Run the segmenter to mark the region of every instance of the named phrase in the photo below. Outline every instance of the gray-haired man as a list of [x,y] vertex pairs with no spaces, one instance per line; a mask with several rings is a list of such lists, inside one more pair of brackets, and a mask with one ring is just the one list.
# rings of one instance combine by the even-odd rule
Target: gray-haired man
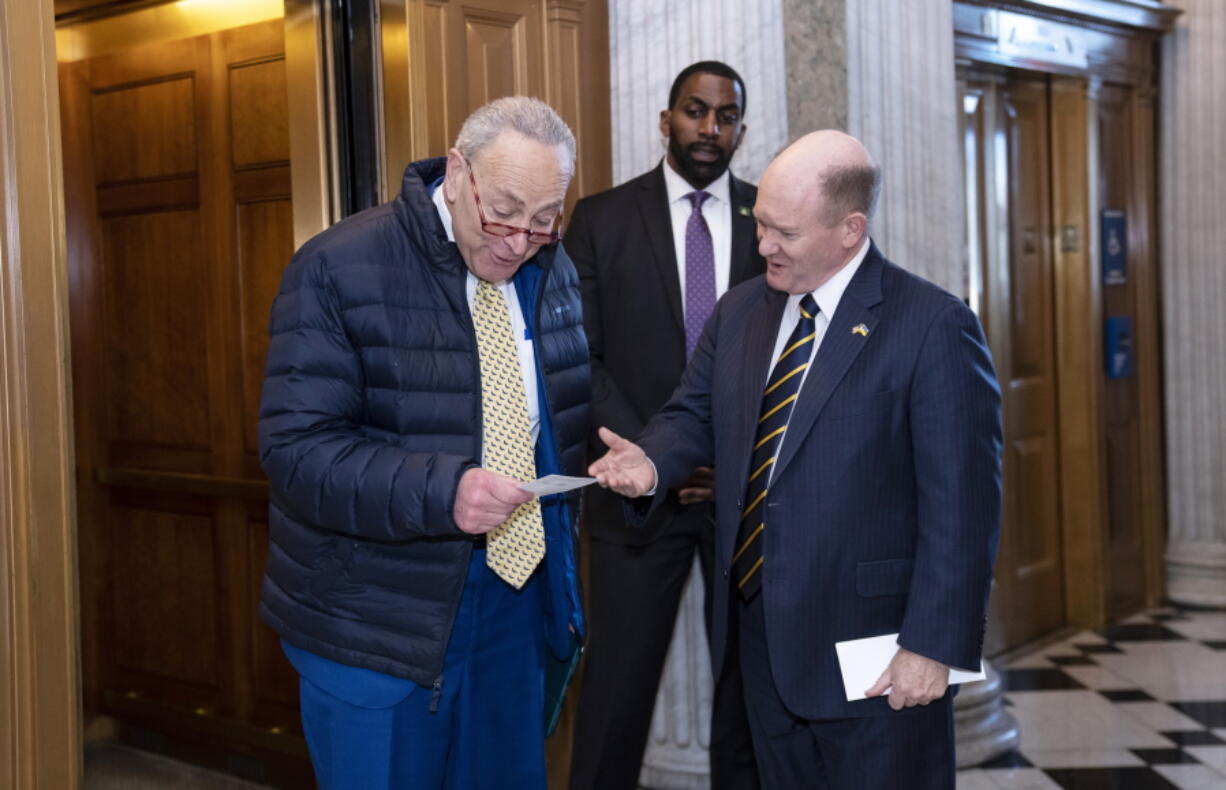
[[575,504],[560,495],[535,500],[518,485],[541,474],[581,472],[588,426],[589,371],[576,272],[556,240],[564,196],[574,169],[574,139],[563,121],[540,101],[513,96],[482,107],[467,120],[448,156],[409,164],[396,200],[349,218],[308,242],[292,259],[273,309],[270,347],[260,420],[261,459],[271,481],[270,552],[260,608],[300,675],[303,725],[319,782],[323,788],[544,788],[544,667],[551,657],[566,659],[583,633],[573,550]]

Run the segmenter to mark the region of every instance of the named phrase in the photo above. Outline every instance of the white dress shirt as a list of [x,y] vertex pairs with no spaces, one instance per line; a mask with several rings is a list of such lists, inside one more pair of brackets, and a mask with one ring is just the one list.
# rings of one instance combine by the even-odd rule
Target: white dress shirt
[[[534,448],[539,436],[540,422],[535,355],[533,342],[524,319],[513,281],[509,279],[494,284],[502,293],[506,301],[512,329],[516,342],[526,398],[532,441]],[[454,243],[455,239],[451,215],[443,195],[441,183],[434,191],[433,201],[446,232],[448,240]],[[466,279],[466,293],[470,314],[473,309],[478,282],[478,278],[469,269]]]
[[[866,235],[855,256],[828,280],[811,293],[820,311],[815,318],[815,336],[809,352],[809,366],[802,372],[799,392],[803,391],[804,382],[812,367],[811,363],[822,341],[837,307],[848,285],[866,256],[870,242]],[[776,360],[783,351],[800,318],[799,304],[805,294],[790,294],[781,318],[767,376],[768,382]],[[770,472],[773,477],[773,465]],[[767,386],[764,380],[763,389]]]
[[[722,175],[703,189],[710,195],[702,203],[702,215],[711,234],[715,265],[715,294],[717,301],[729,287],[731,258],[731,232],[730,173],[726,170]],[[695,191],[693,187],[669,165],[666,158],[662,167],[666,187],[682,300],[683,315],[685,310],[686,264],[686,227],[693,210],[692,203],[686,196]]]
[[[822,285],[811,293],[821,313],[815,318],[815,338],[810,350],[810,363],[823,339],[832,317],[848,285],[867,254],[869,246],[869,240],[866,236],[855,256],[841,269]],[[799,304],[805,293],[790,294],[781,318],[775,345],[771,357],[771,369],[785,347],[800,318]],[[802,374],[801,389],[809,371],[808,367]]]

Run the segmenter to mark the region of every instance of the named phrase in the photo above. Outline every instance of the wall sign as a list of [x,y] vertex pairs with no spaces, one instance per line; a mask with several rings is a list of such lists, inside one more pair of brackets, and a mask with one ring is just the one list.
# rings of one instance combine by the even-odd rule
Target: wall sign
[[1124,211],[1103,209],[1100,215],[1100,243],[1103,281],[1104,285],[1121,285],[1127,282],[1126,269],[1127,247],[1126,224],[1126,216]]
[[1040,64],[1049,63],[1084,69],[1088,68],[1088,49],[1085,38],[1085,32],[1075,27],[1006,11],[999,11],[996,20],[998,45],[1000,53]]
[[1127,316],[1113,316],[1105,318],[1104,335],[1104,357],[1107,379],[1130,378],[1133,371],[1133,340],[1131,318]]

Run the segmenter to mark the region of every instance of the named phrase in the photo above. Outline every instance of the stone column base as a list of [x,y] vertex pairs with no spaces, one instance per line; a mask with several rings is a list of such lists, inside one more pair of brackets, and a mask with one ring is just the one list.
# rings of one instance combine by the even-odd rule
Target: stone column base
[[1180,542],[1170,541],[1166,555],[1168,597],[1172,602],[1197,606],[1226,607],[1226,543],[1204,542]]
[[985,660],[986,680],[963,685],[955,700],[954,711],[957,767],[962,768],[981,764],[1016,749],[1020,736],[1018,724],[1004,707],[1003,686],[999,673]]

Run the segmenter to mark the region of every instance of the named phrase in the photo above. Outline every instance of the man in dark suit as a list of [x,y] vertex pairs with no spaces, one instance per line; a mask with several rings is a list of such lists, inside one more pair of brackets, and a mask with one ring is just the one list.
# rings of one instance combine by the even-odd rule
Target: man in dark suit
[[[756,253],[751,209],[757,189],[731,175],[728,165],[744,134],[745,89],[739,74],[723,63],[708,61],[691,64],[677,76],[670,91],[669,108],[660,113],[660,131],[668,141],[666,158],[654,169],[618,187],[578,201],[563,244],[579,270],[593,369],[595,422],[633,436],[672,393],[717,298],[729,288],[761,273],[765,264]],[[628,530],[619,497],[595,488],[587,497],[583,525],[590,533],[589,640],[577,721],[571,779],[571,790],[632,790],[636,787],[662,669],[683,589],[697,555],[709,583],[713,542],[710,467],[693,468],[671,491],[643,530]],[[715,789],[757,787],[751,745],[738,675],[733,664],[716,686],[710,743],[712,783]]]
[[[823,131],[799,139],[770,165],[762,179],[754,214],[767,273],[727,293],[708,324],[676,393],[633,443],[604,428],[599,432],[611,451],[590,468],[600,482],[631,498],[636,520],[695,465],[713,463],[716,470],[716,567],[724,582],[715,587],[712,648],[717,672],[731,633],[737,633],[754,746],[763,786],[773,788],[954,788],[954,750],[949,667],[979,667],[988,589],[1000,530],[1000,394],[979,322],[962,301],[887,261],[866,235],[880,174],[861,144],[841,132]],[[900,648],[863,701],[847,701],[834,643],[894,633]]]

